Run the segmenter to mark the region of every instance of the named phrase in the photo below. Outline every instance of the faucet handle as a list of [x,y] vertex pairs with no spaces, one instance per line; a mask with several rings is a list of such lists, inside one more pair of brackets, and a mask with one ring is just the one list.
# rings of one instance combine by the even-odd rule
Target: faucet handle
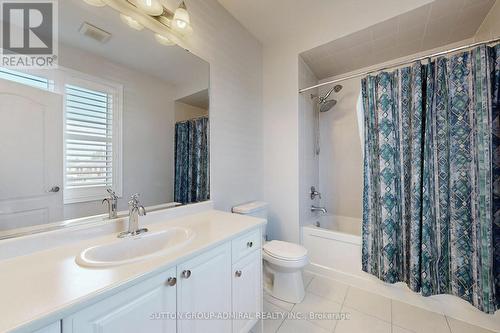
[[313,186],[311,186],[310,193],[311,200],[313,200],[316,198],[314,197],[319,197],[320,200],[321,198],[321,193],[317,191],[315,187]]
[[130,197],[130,201],[128,202],[129,206],[133,207],[137,207],[140,206],[139,198],[140,194],[139,193],[135,193]]
[[111,188],[107,188],[106,190],[110,196],[111,198],[111,199],[115,200],[119,198],[118,197],[115,192],[115,190],[114,192]]

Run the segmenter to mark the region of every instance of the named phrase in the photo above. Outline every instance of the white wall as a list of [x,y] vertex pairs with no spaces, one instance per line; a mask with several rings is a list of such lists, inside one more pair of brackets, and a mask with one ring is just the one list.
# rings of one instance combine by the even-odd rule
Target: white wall
[[288,40],[277,40],[263,46],[263,108],[264,172],[264,200],[270,203],[270,237],[297,242],[299,241],[299,198],[307,193],[299,193],[299,117],[298,78],[299,74],[298,55],[304,51],[360,30],[428,3],[431,0],[409,0],[405,1],[386,0],[380,1],[345,2],[346,9],[328,12],[328,20],[320,20],[314,16],[310,21],[302,22],[300,31]]
[[[319,191],[320,180],[319,167],[319,155],[316,154],[316,140],[318,121],[317,97],[318,91],[316,89],[304,94],[299,95],[299,136],[302,140],[299,140],[299,172],[300,176],[299,183],[299,212],[300,216],[299,220],[301,225],[309,224],[317,215],[317,213],[312,213],[310,209],[311,205],[319,205],[319,197],[311,201],[310,192],[311,185]],[[308,86],[317,84],[318,80],[310,69],[300,56],[299,59],[299,86]],[[311,98],[311,94],[316,95],[316,97]]]
[[[60,45],[59,52],[59,65],[123,85],[123,200],[119,200],[119,209],[127,209],[127,197],[137,192],[141,194],[141,201],[147,206],[173,201],[174,148],[174,105],[173,96],[176,88],[158,79],[115,63],[80,49]],[[64,212],[65,219],[73,218],[103,213],[107,210],[100,201],[88,202],[65,205]]]
[[185,103],[175,101],[175,122],[184,121],[186,120],[204,116],[208,116],[208,110],[190,105]]
[[262,48],[260,43],[215,0],[185,0],[190,15],[194,33],[181,45],[210,63],[210,105],[211,187],[211,196],[217,209],[228,210],[234,205],[243,202],[262,198],[262,176],[263,172],[262,151]]
[[475,36],[475,40],[480,41],[492,39],[500,37],[500,1],[496,1],[492,8],[478,30]]

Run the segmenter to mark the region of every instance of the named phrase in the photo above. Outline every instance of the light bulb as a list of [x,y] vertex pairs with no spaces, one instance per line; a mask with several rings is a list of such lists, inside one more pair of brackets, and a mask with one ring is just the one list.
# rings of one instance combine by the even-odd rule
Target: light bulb
[[146,14],[153,16],[158,16],[162,14],[164,10],[163,6],[161,4],[158,0],[136,0],[136,2],[139,8],[143,10]]
[[163,45],[168,46],[174,45],[175,43],[169,39],[169,38],[159,34],[155,34],[155,38],[157,42]]
[[144,29],[144,26],[136,20],[129,16],[122,14],[120,14],[120,16],[121,20],[134,30],[138,30],[139,31]]
[[86,3],[90,5],[98,7],[102,7],[106,5],[102,0],[82,0]]
[[175,11],[173,19],[174,23],[174,28],[176,28],[179,30],[184,30],[188,27],[190,23],[190,19],[189,14],[186,9],[185,3],[183,1],[178,8]]
[[187,27],[187,23],[185,21],[179,20],[175,20],[175,24],[176,24],[178,28],[183,29],[185,29]]

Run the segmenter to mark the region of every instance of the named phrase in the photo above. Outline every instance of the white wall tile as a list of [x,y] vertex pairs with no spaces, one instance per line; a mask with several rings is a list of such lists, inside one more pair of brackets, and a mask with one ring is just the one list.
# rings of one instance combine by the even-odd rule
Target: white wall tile
[[486,40],[495,38],[500,37],[500,2],[496,1],[483,22],[479,28],[476,34],[475,39],[478,41]]

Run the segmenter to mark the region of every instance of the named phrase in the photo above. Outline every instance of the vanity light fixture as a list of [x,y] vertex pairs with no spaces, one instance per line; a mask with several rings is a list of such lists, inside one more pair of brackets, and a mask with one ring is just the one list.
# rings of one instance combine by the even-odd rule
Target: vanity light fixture
[[104,1],[100,0],[82,0],[86,3],[90,5],[98,7],[102,7],[106,5],[106,3]]
[[137,0],[135,1],[137,5],[137,6],[147,14],[151,16],[159,16],[163,14],[164,9],[160,2],[157,0]]
[[120,14],[120,19],[130,27],[135,30],[140,31],[144,29],[144,26],[132,17],[122,14]]
[[162,5],[162,0],[82,0],[88,4],[99,7],[107,5],[116,10],[120,13],[121,20],[133,29],[140,30],[147,28],[155,34],[156,41],[163,45],[173,45],[177,43],[180,38],[192,33],[190,17],[185,2],[181,2],[177,9],[173,12]]
[[168,46],[169,46],[176,44],[167,37],[159,34],[155,34],[155,38],[157,42],[163,45]]
[[190,26],[190,18],[184,1],[182,1],[178,8],[175,11],[173,18],[173,23],[174,29],[178,30],[179,31],[183,31],[189,28]]

